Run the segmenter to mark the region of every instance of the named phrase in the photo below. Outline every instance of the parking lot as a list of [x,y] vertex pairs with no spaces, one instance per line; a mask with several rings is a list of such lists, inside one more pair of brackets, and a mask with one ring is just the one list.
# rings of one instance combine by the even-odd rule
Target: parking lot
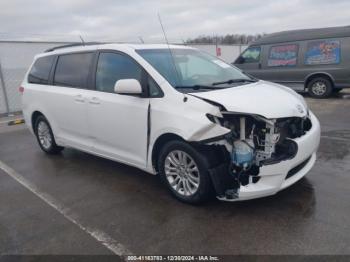
[[329,99],[317,100],[306,97],[308,104],[320,120],[322,128],[322,136],[316,165],[306,177],[296,184],[274,196],[257,200],[235,203],[221,202],[215,199],[201,206],[191,206],[179,202],[169,195],[156,176],[149,175],[137,169],[71,149],[65,149],[61,155],[53,156],[45,155],[39,148],[35,139],[23,124],[10,127],[0,126],[0,254],[7,254],[153,254],[213,254],[217,255],[232,254],[350,254],[350,115],[350,91],[344,91]]

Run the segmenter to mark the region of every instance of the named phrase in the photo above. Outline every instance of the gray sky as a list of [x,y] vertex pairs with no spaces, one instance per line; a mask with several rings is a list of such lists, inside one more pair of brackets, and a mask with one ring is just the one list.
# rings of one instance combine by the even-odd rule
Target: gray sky
[[140,35],[147,42],[159,42],[162,38],[162,33],[156,13],[160,13],[168,36],[171,41],[179,41],[205,34],[209,35],[233,33],[245,33],[249,34],[274,32],[282,30],[350,25],[350,0],[220,0],[142,0],[97,0],[61,0],[57,1],[43,0],[33,1],[9,0],[0,0],[0,39],[24,37],[32,39],[75,40],[80,33],[86,40],[115,41],[136,41]]

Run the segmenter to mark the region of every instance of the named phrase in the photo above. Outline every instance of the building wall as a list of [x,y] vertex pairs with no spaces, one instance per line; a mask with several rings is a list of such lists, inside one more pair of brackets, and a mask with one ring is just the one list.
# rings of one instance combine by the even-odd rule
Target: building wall
[[[33,42],[16,42],[4,41],[0,43],[0,77],[3,76],[0,80],[0,115],[20,111],[21,107],[20,95],[18,89],[23,79],[25,74],[32,62],[35,55],[55,46],[61,45],[65,43],[59,43],[47,42],[43,43]],[[221,50],[221,54],[220,58],[229,63],[233,62],[240,52],[245,49],[246,46],[232,45],[220,45]],[[215,56],[216,54],[216,45],[193,45],[193,46],[211,54]],[[6,101],[8,102],[8,108],[7,110]]]

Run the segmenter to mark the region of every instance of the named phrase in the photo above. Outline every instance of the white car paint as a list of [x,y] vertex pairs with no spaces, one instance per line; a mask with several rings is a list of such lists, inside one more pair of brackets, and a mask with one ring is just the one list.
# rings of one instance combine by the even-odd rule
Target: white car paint
[[[257,114],[269,119],[273,118],[292,117],[305,117],[307,113],[307,110],[302,100],[298,94],[290,92],[274,84],[264,81],[258,81],[258,82],[233,88],[229,88],[221,90],[217,90],[209,92],[195,93],[193,95],[219,103],[225,107],[229,112],[240,112],[250,114]],[[302,111],[298,111],[298,105],[302,106]],[[249,97],[249,102],[247,102],[247,97]]]
[[[218,107],[203,100],[203,98],[220,104],[230,112],[262,115],[264,118],[305,117],[309,112],[303,99],[292,90],[267,82],[261,81],[232,88],[207,92],[198,92],[190,94],[183,94],[174,89],[161,74],[139,55],[135,50],[148,48],[167,49],[168,45],[143,45],[109,44],[105,45],[66,48],[53,51],[48,55],[63,54],[70,52],[104,50],[114,50],[127,54],[136,60],[156,82],[164,93],[164,97],[140,99],[140,97],[64,87],[50,86],[51,87],[28,83],[26,75],[22,85],[25,90],[23,94],[23,110],[25,121],[33,132],[32,121],[33,112],[38,111],[45,115],[51,125],[57,144],[62,146],[75,148],[137,167],[152,174],[156,173],[151,158],[154,146],[158,138],[165,134],[174,134],[182,138],[186,141],[200,141],[227,134],[230,130],[209,120],[205,114],[223,117]],[[313,166],[320,137],[320,126],[315,116],[311,112],[312,129],[299,139],[295,139],[299,147],[298,155],[293,159],[265,167],[261,171],[261,182],[249,185],[240,188],[238,200],[244,200],[273,194],[295,182],[306,174]],[[290,180],[286,183],[284,179],[289,170],[300,163],[311,153],[312,161]],[[149,141],[147,146],[147,116],[149,107],[151,111],[151,124]],[[170,46],[175,49],[191,49],[190,47],[176,46]],[[35,57],[38,58],[49,54],[45,53]]]

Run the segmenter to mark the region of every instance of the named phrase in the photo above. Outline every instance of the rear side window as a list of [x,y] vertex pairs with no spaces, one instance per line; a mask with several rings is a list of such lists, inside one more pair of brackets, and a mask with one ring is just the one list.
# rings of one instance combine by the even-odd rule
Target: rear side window
[[65,86],[69,87],[82,88],[87,88],[87,83],[89,72],[93,57],[93,53],[77,53],[75,54],[71,54],[63,55],[59,56],[56,67],[54,79],[54,85]]
[[267,64],[270,67],[281,67],[296,66],[297,62],[298,50],[298,45],[296,44],[287,44],[289,45],[284,45],[272,46],[270,49]]
[[338,40],[327,39],[327,40],[312,41],[307,43],[307,50],[305,54],[305,64],[308,65],[332,64],[336,64],[340,63],[340,41]]
[[107,92],[114,93],[114,87],[117,80],[124,79],[137,79],[141,84],[142,80],[142,70],[140,66],[134,61],[130,58],[124,55],[115,53],[101,53],[99,56],[96,75],[96,90]]
[[36,60],[29,73],[28,77],[28,81],[29,83],[40,84],[48,84],[49,81],[49,77],[53,62],[55,57],[53,56],[49,56],[45,57],[41,57]]
[[258,46],[254,46],[256,47],[250,47],[244,51],[245,52],[241,55],[241,59],[240,59],[242,63],[255,63],[259,62],[260,58],[261,48]]

